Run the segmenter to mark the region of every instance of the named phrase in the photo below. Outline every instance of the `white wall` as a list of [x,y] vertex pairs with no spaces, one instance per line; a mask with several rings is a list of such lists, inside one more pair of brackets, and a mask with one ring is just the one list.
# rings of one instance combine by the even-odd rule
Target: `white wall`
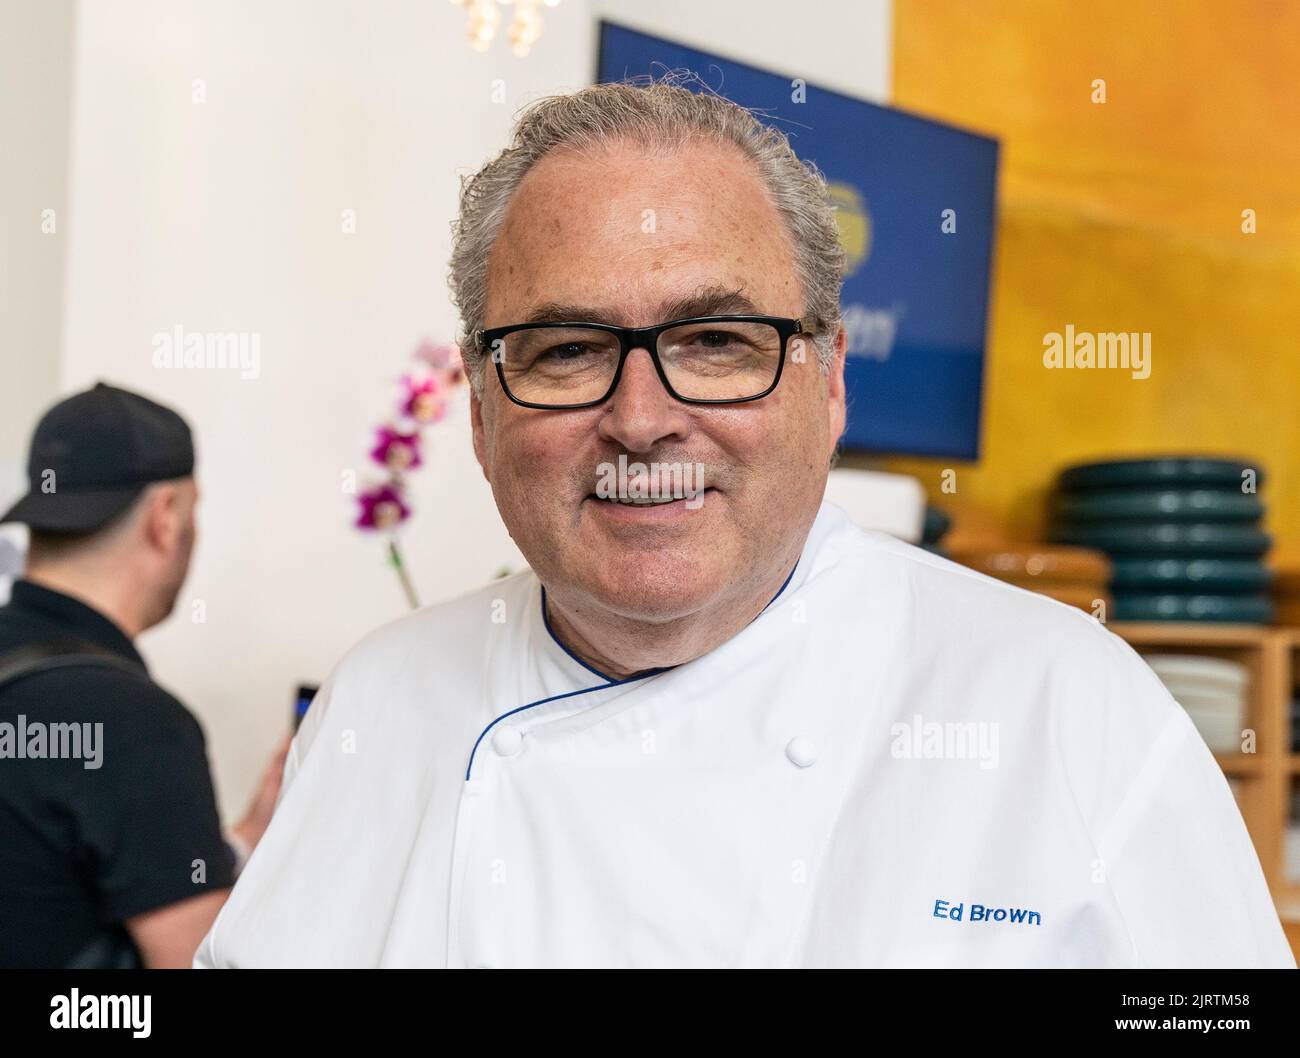
[[37,417],[55,398],[58,388],[61,309],[67,224],[66,199],[72,78],[73,0],[34,3],[30,0],[0,0],[0,159],[0,323],[0,511],[24,490],[26,456],[30,431]]
[[[323,679],[336,659],[365,632],[405,611],[379,541],[351,529],[353,502],[340,487],[345,469],[364,470],[370,428],[388,412],[410,349],[421,335],[450,338],[454,323],[445,280],[457,179],[504,145],[512,111],[526,99],[587,84],[594,68],[593,4],[571,0],[545,12],[545,34],[529,59],[517,60],[502,45],[482,56],[464,44],[465,11],[441,0],[363,2],[119,0],[79,5],[62,388],[68,392],[101,378],[141,390],[184,411],[197,432],[203,497],[198,557],[177,614],[141,644],[157,675],[202,716],[225,815],[240,810],[287,719],[294,684]],[[653,24],[631,16],[631,4],[596,3],[609,18],[703,45],[726,33],[729,54],[880,99],[887,93],[888,4],[830,3],[825,39],[814,41],[816,4],[767,3],[660,4]],[[407,538],[408,556],[426,601],[449,597],[485,582],[513,551],[471,454],[463,404],[434,436],[436,457],[416,474],[418,512]],[[261,336],[261,375],[154,368],[152,337],[179,324],[188,331],[250,332]],[[343,209],[357,210],[357,235],[339,233]],[[506,82],[505,105],[491,100],[496,78]],[[195,80],[203,81],[207,102],[191,101]],[[200,602],[207,621],[191,620]]]

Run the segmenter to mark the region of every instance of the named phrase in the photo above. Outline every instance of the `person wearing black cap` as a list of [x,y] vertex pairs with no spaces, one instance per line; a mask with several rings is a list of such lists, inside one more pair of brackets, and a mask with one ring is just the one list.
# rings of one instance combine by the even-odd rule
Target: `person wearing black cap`
[[133,639],[171,614],[188,570],[196,538],[194,452],[190,429],[177,413],[137,394],[101,383],[56,405],[39,421],[27,463],[30,489],[0,520],[29,528],[28,565],[0,616],[0,967],[186,967],[227,896],[237,870],[267,825],[277,796],[285,746],[268,768],[248,816],[224,835],[219,821],[201,726],[179,701],[151,680]]

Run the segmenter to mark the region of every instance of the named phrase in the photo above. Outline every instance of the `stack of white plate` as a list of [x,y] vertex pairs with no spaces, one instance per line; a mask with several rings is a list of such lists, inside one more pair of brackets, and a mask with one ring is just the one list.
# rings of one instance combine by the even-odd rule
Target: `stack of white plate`
[[1241,752],[1242,731],[1246,723],[1249,672],[1244,665],[1217,657],[1190,655],[1156,654],[1144,658],[1172,695],[1187,712],[1209,748],[1216,753]]

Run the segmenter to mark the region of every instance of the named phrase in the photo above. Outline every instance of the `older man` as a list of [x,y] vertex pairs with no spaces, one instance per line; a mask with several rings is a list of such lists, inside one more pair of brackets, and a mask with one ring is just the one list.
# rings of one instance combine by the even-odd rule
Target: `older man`
[[339,665],[296,736],[275,821],[195,959],[198,966],[674,966],[933,965],[972,966],[1293,965],[1256,857],[1223,776],[1189,721],[1137,656],[1083,613],[998,583],[854,524],[821,497],[845,416],[838,232],[818,175],[797,161],[783,137],[724,99],[662,84],[597,86],[530,106],[510,146],[465,185],[452,266],[471,376],[474,447],[505,522],[532,569],[453,602],[429,608],[371,635]]

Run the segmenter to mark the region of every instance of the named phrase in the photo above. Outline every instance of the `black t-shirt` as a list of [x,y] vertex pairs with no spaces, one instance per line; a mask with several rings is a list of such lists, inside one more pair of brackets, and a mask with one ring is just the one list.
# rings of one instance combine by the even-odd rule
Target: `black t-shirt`
[[[24,645],[71,638],[96,645],[140,665],[139,674],[101,666],[58,669],[26,676],[0,689],[0,968],[20,968],[96,964],[139,965],[139,954],[122,923],[130,918],[233,883],[234,856],[222,835],[200,723],[179,701],[150,680],[129,638],[105,616],[71,597],[20,579],[14,584],[10,604],[0,609],[0,657]],[[63,756],[54,758],[55,725],[79,725],[81,743],[67,726],[58,729]]]

